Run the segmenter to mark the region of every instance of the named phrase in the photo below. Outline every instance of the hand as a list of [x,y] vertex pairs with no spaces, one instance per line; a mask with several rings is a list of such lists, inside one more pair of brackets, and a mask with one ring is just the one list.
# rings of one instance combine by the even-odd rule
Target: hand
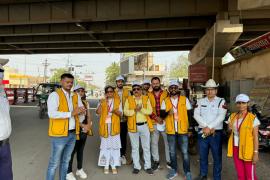
[[90,129],[90,125],[86,124],[82,124],[81,126],[83,130],[84,133],[85,131],[85,133],[89,131]]
[[142,107],[141,105],[136,105],[136,107],[135,111],[137,112],[141,111]]
[[257,163],[259,160],[258,151],[256,154],[254,151],[253,160],[253,164],[257,164]]
[[86,111],[84,107],[79,107],[75,108],[72,112],[72,116],[75,116],[81,114],[86,112],[84,111]]
[[210,133],[213,134],[215,134],[215,129],[210,129]]
[[158,124],[163,124],[163,119],[162,119],[159,117],[157,117],[156,120]]
[[115,115],[121,116],[122,114],[123,113],[118,110],[113,110],[112,113],[117,114]]
[[203,133],[205,136],[209,136],[211,133],[211,129],[207,127],[203,128]]
[[172,108],[169,112],[169,115],[173,115],[174,113],[173,109]]

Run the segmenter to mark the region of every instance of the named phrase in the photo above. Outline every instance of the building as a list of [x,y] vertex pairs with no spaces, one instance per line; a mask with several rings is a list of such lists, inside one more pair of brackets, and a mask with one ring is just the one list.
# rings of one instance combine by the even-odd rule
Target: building
[[128,84],[132,84],[133,81],[137,81],[142,82],[146,79],[151,80],[151,78],[156,76],[160,78],[162,83],[164,82],[166,73],[166,69],[164,65],[158,64],[154,64],[153,55],[154,54],[147,52],[149,53],[125,53],[121,54],[120,65],[120,73],[125,76],[127,83]]

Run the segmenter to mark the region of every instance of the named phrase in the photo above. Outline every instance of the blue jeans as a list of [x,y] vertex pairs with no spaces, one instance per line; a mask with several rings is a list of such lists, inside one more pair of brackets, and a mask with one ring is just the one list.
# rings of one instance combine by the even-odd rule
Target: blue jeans
[[11,154],[10,147],[9,143],[6,144],[1,146],[0,149],[0,179],[8,180],[12,180],[13,179],[12,164]]
[[208,159],[209,149],[211,149],[213,160],[214,160],[213,175],[214,180],[221,180],[222,162],[222,133],[221,131],[217,131],[214,136],[210,136],[206,138],[201,138],[202,134],[198,134],[199,149],[200,159],[200,176],[207,176],[208,172]]
[[177,144],[179,144],[181,148],[183,161],[183,167],[185,175],[187,175],[187,173],[190,173],[190,160],[188,150],[188,135],[185,134],[181,135],[178,134],[174,135],[169,135],[168,133],[167,137],[169,146],[169,150],[171,162],[171,167],[176,171],[178,170],[177,159]]
[[47,172],[47,176],[46,180],[54,180],[56,170],[59,164],[60,164],[59,171],[59,180],[66,180],[66,176],[68,169],[68,167],[72,152],[74,148],[76,140],[76,136],[75,133],[68,133],[70,134],[66,137],[52,137],[51,140],[51,153],[48,168]]

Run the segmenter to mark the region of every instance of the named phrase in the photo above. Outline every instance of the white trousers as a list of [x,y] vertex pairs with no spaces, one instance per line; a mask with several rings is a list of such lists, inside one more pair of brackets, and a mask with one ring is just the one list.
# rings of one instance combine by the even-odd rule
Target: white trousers
[[139,149],[140,141],[141,139],[141,143],[143,151],[144,160],[145,164],[144,165],[144,169],[148,169],[151,168],[151,162],[150,143],[150,132],[147,124],[143,124],[145,125],[137,126],[137,132],[135,133],[130,133],[129,131],[130,142],[131,140],[132,152],[132,157],[135,170],[136,169],[137,169],[141,170],[140,157]]

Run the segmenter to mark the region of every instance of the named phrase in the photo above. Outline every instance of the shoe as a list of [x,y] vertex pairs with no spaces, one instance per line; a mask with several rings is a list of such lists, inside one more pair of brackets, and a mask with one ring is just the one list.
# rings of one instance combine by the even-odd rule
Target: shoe
[[159,169],[160,167],[159,162],[155,161],[154,161],[152,166],[152,170],[155,171]]
[[195,180],[207,180],[207,176],[199,176],[194,179]]
[[76,179],[73,173],[71,172],[72,173],[68,173],[66,176],[66,180],[76,180]]
[[104,174],[109,174],[109,169],[105,168],[104,169]]
[[170,162],[167,162],[166,166],[168,169],[172,169],[171,164]]
[[118,174],[116,167],[115,169],[112,169],[112,174],[114,175]]
[[139,174],[140,170],[138,169],[133,169],[132,173],[135,174]]
[[78,170],[76,171],[76,175],[80,177],[82,179],[86,179],[87,177],[87,175],[83,169]]
[[127,163],[126,157],[123,155],[121,158],[121,163],[122,165],[126,165]]
[[173,169],[172,168],[169,172],[169,174],[165,177],[169,180],[171,180],[178,176],[178,173]]
[[186,173],[185,178],[187,180],[192,180],[192,176],[191,172],[187,172],[189,173]]
[[152,175],[154,174],[152,169],[150,168],[145,170],[147,174]]

